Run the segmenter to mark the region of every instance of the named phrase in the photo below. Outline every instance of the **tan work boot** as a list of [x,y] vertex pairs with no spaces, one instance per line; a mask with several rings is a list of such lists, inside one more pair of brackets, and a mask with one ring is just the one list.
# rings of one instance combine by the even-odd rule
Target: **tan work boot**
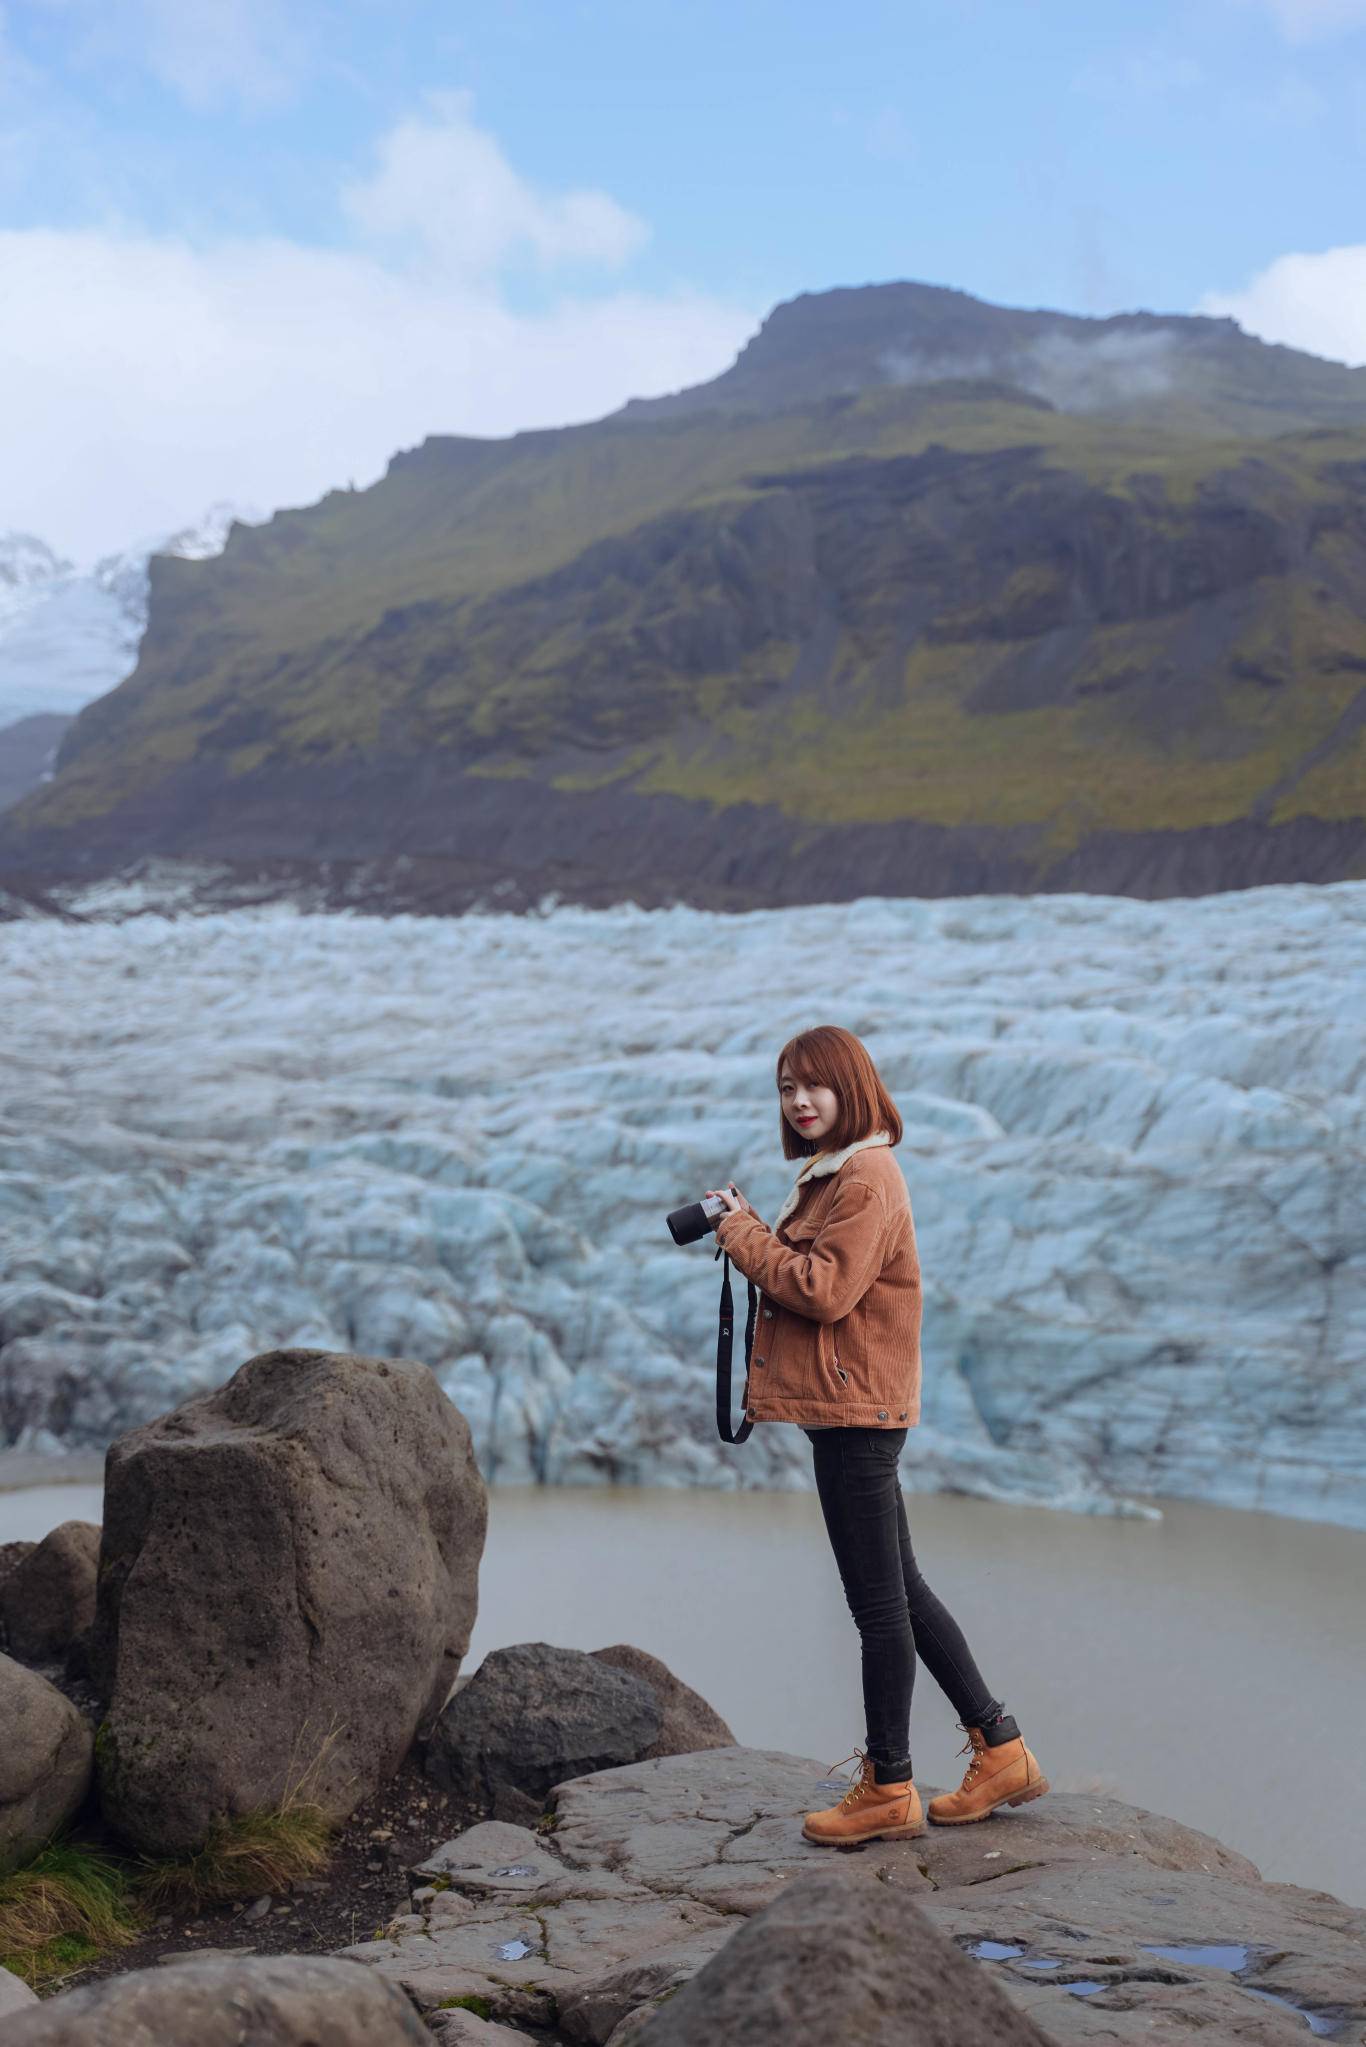
[[973,1753],[960,1790],[931,1800],[928,1810],[930,1820],[939,1825],[959,1825],[984,1820],[1002,1805],[1018,1806],[1043,1796],[1050,1788],[1033,1755],[1019,1738],[994,1748],[988,1746],[980,1729],[970,1727],[968,1745],[961,1753]]
[[920,1800],[912,1780],[882,1786],[875,1781],[875,1765],[871,1758],[864,1756],[859,1778],[836,1807],[807,1815],[803,1829],[804,1838],[819,1844],[837,1846],[877,1839],[900,1840],[926,1833]]

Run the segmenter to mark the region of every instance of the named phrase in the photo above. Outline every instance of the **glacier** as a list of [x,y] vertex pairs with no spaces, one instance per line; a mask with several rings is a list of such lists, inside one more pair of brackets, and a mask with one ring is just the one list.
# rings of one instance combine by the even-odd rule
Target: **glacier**
[[719,1443],[712,1414],[718,1272],[709,1246],[675,1249],[664,1212],[731,1175],[771,1219],[791,1181],[778,1141],[773,1057],[793,1031],[838,1020],[866,1039],[907,1121],[902,1149],[926,1278],[924,1413],[904,1455],[906,1485],[1102,1513],[1147,1513],[1165,1495],[1366,1526],[1366,884],[1277,888],[1164,904],[1086,897],[877,900],[739,915],[542,905],[541,914],[440,919],[301,914],[286,905],[203,914],[148,913],[135,885],[106,881],[69,897],[77,922],[35,916],[0,927],[5,1062],[0,1097],[0,1422],[6,1443],[47,1450],[92,1446],[230,1375],[249,1354],[274,1345],[336,1346],[423,1359],[470,1420],[485,1474],[504,1484],[804,1487],[810,1452],[798,1430],[765,1426],[742,1448]]
[[60,557],[42,538],[15,530],[0,535],[0,729],[42,712],[72,715],[117,685],[133,669],[148,615],[148,560],[154,552],[204,560],[220,553],[234,518],[249,523],[262,515],[221,502],[211,507],[201,520],[176,532],[145,539],[84,569]]

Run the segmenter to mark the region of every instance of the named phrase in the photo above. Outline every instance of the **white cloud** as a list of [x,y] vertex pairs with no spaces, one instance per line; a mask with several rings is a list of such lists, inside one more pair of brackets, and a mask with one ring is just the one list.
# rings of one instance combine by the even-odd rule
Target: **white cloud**
[[1313,254],[1293,253],[1278,258],[1238,293],[1207,292],[1196,310],[1205,314],[1235,318],[1245,330],[1267,341],[1285,344],[1333,360],[1354,365],[1366,364],[1366,245],[1352,245]]
[[77,47],[85,63],[96,65],[133,54],[157,78],[197,110],[233,97],[251,105],[277,104],[287,98],[307,60],[309,40],[303,29],[299,4],[286,8],[274,0],[40,0],[50,11],[68,16],[77,26]]
[[377,178],[347,195],[352,217],[373,236],[407,236],[402,261],[385,245],[326,251],[282,240],[240,241],[207,249],[135,232],[33,230],[0,232],[0,523],[40,533],[66,553],[88,561],[143,533],[188,523],[216,498],[272,505],[309,502],[334,485],[374,480],[394,450],[441,431],[489,435],[595,417],[633,396],[659,393],[718,373],[755,325],[749,313],[698,297],[652,297],[622,288],[605,298],[563,295],[535,315],[512,311],[499,285],[498,266],[528,247],[542,264],[622,261],[643,230],[604,194],[543,195],[528,187],[460,108],[447,104],[439,120],[405,123],[386,141]]
[[1287,39],[1293,42],[1306,42],[1366,26],[1366,0],[1268,0],[1270,12]]
[[378,175],[344,194],[348,212],[361,231],[380,241],[417,244],[457,272],[478,278],[525,249],[545,268],[576,262],[620,267],[648,238],[648,227],[603,192],[582,190],[559,194],[541,194],[516,174],[494,137],[470,121],[468,95],[433,95],[429,117],[403,120],[381,143]]

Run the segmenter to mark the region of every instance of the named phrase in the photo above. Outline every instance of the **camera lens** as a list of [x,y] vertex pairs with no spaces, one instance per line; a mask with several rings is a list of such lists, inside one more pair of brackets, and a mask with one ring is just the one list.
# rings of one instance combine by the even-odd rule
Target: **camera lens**
[[694,1202],[672,1212],[666,1217],[667,1226],[676,1245],[683,1246],[699,1241],[714,1228],[717,1218],[709,1216],[702,1202]]

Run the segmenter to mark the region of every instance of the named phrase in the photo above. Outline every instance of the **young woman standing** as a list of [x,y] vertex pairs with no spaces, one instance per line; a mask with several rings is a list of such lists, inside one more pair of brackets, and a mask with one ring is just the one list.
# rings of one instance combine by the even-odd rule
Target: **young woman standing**
[[807,1816],[806,1838],[833,1845],[914,1835],[925,1831],[909,1753],[909,1719],[917,1653],[956,1709],[972,1754],[960,1791],[930,1801],[929,1818],[937,1824],[967,1824],[1042,1796],[1049,1788],[1015,1723],[985,1684],[958,1625],[926,1584],[914,1559],[899,1478],[899,1456],[919,1413],[921,1282],[905,1177],[890,1152],[902,1136],[902,1122],[863,1043],[839,1026],[820,1026],[790,1040],[777,1062],[784,1154],[805,1162],[771,1232],[734,1188],[714,1190],[728,1207],[716,1237],[737,1268],[761,1290],[746,1410],[750,1419],[796,1422],[813,1442],[816,1484],[831,1545],[861,1641],[866,1747],[858,1779],[837,1807]]

